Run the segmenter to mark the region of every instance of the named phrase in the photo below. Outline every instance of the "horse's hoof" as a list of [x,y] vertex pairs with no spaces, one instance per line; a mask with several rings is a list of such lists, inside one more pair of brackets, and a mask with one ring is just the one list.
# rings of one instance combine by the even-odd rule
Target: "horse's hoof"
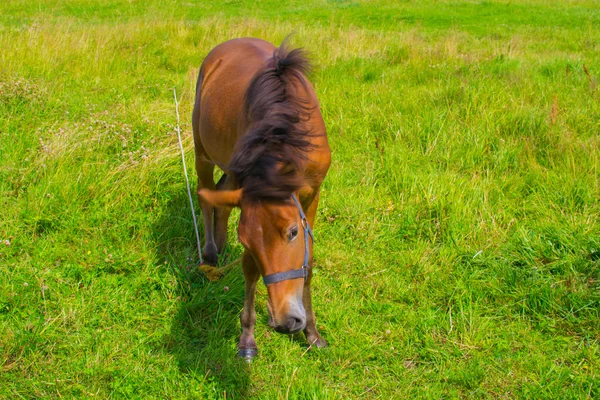
[[205,265],[213,266],[217,266],[218,264],[217,246],[213,243],[210,243],[206,245],[205,246],[202,252],[202,255],[204,262]]
[[251,363],[253,359],[257,354],[257,349],[239,349],[238,352],[238,357],[242,359],[248,363]]
[[215,254],[204,254],[203,252],[203,265],[212,266],[217,266],[218,264],[218,256]]
[[319,337],[307,339],[308,342],[311,347],[315,347],[321,349],[327,347],[328,345],[327,343],[322,337],[318,336]]

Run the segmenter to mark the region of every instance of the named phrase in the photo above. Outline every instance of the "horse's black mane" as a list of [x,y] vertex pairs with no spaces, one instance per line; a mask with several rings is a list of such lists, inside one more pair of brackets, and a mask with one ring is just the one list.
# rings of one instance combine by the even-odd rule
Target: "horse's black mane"
[[311,146],[309,139],[311,134],[300,122],[308,120],[310,110],[306,99],[299,99],[295,87],[306,84],[302,75],[309,71],[309,63],[303,49],[288,50],[287,40],[284,40],[280,47],[275,50],[265,69],[260,71],[253,77],[245,96],[245,111],[250,129],[236,146],[235,153],[230,163],[229,168],[242,188],[245,197],[254,200],[262,199],[277,200],[289,199],[292,193],[302,185],[302,179],[297,170]]

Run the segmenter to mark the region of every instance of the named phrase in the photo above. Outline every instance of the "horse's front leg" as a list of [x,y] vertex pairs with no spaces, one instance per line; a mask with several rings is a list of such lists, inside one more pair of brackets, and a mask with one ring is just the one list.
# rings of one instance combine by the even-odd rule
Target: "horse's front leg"
[[304,331],[307,341],[311,347],[323,348],[327,346],[327,342],[322,338],[316,327],[316,320],[312,306],[312,300],[311,295],[310,284],[312,276],[312,259],[310,263],[311,267],[311,271],[305,282],[303,294],[303,303],[305,308],[306,314],[306,327]]
[[[312,306],[311,287],[313,260],[313,254],[314,242],[311,248],[309,265],[311,266],[309,273],[304,285],[303,294],[303,303],[306,314],[306,327],[304,331],[307,340],[310,346],[313,346],[319,348],[327,347],[327,342],[323,339],[317,329],[315,315]],[[312,201],[306,210],[306,215],[310,226],[314,228],[314,224],[319,198],[319,193],[317,192]]]
[[257,355],[257,348],[254,336],[254,329],[256,321],[255,304],[255,295],[256,287],[260,274],[252,256],[246,250],[243,255],[242,262],[245,279],[245,295],[244,306],[240,318],[242,329],[242,333],[238,345],[238,356],[249,362]]

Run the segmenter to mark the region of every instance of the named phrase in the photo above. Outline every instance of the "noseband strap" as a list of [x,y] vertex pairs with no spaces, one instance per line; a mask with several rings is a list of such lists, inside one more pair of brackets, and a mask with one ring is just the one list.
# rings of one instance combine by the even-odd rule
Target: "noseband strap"
[[304,213],[302,207],[294,194],[292,194],[292,198],[298,208],[304,233],[304,241],[305,247],[304,260],[301,269],[298,269],[287,271],[267,275],[263,277],[264,284],[267,285],[287,280],[302,278],[306,279],[308,276],[310,267],[309,264],[309,236],[314,241],[314,236]]
[[263,279],[265,286],[270,284],[293,279],[302,278],[306,279],[308,275],[308,268],[303,267],[300,269],[298,269],[276,273],[264,276]]

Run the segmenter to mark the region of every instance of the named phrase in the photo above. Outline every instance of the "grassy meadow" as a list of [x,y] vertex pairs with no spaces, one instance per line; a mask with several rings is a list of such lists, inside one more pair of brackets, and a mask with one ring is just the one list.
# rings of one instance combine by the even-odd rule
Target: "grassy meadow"
[[[0,3],[0,398],[351,399],[430,398],[600,398],[600,8],[595,0],[528,0],[348,1],[344,0],[184,2],[169,0],[7,0]],[[193,165],[191,117],[197,71],[207,51],[227,39],[249,35],[278,43],[293,31],[293,43],[310,51],[315,67],[311,78],[319,96],[334,156],[323,190],[316,225],[314,303],[320,331],[331,347],[308,351],[304,338],[279,335],[267,327],[266,289],[258,285],[256,338],[260,354],[250,366],[235,358],[244,288],[241,268],[234,268],[217,282],[209,282],[196,268],[195,241],[175,131],[174,87],[178,90],[188,167]],[[237,260],[243,251],[234,234],[238,213],[231,220],[228,261]]]

